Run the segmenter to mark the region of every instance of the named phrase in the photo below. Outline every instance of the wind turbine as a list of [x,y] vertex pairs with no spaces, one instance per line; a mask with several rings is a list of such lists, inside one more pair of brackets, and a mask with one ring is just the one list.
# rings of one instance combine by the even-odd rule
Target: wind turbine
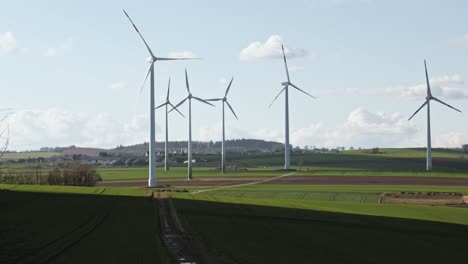
[[[174,106],[170,101],[169,97],[170,93],[170,87],[171,81],[169,77],[167,94],[166,98],[166,102],[162,104],[155,108],[155,110],[156,110],[164,106],[165,106],[166,129],[165,138],[165,171],[169,171],[168,160],[168,114],[168,107],[169,105],[173,107],[174,109]],[[184,116],[177,108],[176,110],[180,115],[184,117]]]
[[461,111],[440,100],[432,95],[429,81],[427,69],[426,60],[424,60],[426,78],[427,88],[427,93],[426,100],[423,104],[408,120],[411,120],[423,107],[427,105],[427,145],[426,166],[426,170],[428,171],[432,170],[432,161],[431,140],[431,135],[430,114],[430,101],[433,100],[442,104],[459,112],[461,112]]
[[292,83],[291,82],[285,54],[284,47],[285,46],[281,45],[282,49],[287,79],[287,81],[282,83],[283,88],[274,99],[272,103],[270,104],[269,109],[275,101],[283,92],[284,90],[285,94],[285,160],[284,169],[286,170],[290,170],[290,155],[289,132],[289,86],[290,86],[315,99],[317,99],[315,97],[304,91]]
[[193,96],[191,92],[190,91],[187,71],[185,68],[185,75],[186,87],[188,94],[186,98],[185,98],[175,106],[169,111],[177,110],[177,107],[181,106],[186,100],[188,100],[189,106],[189,130],[188,151],[188,180],[192,180],[192,148],[191,150],[192,136],[191,115],[191,103],[192,99],[194,99],[206,104],[213,106],[215,106],[203,99]]
[[159,61],[178,60],[187,60],[193,58],[170,58],[158,57],[154,55],[154,54],[134,23],[124,9],[123,11],[131,23],[143,42],[151,58],[149,62],[150,64],[145,77],[144,81],[140,90],[140,96],[149,75],[150,77],[150,132],[149,155],[149,172],[148,187],[154,187],[157,185],[156,178],[156,160],[155,153],[156,155],[155,136],[155,105],[154,98],[155,94],[154,87],[154,67],[155,62]]
[[221,169],[221,173],[224,174],[225,170],[225,109],[225,105],[226,103],[237,120],[238,118],[235,112],[232,107],[227,100],[227,96],[233,81],[234,77],[233,77],[230,82],[226,90],[225,94],[223,98],[218,98],[205,100],[208,101],[222,101],[222,150]]

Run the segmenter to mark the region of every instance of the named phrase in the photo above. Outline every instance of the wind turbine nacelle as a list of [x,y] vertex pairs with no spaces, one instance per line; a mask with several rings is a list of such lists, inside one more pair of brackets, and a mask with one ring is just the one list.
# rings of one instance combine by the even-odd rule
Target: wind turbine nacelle
[[152,63],[153,62],[153,58],[150,56],[149,56],[145,58],[145,61],[148,63]]
[[289,82],[282,82],[281,84],[284,86],[288,86],[289,84]]

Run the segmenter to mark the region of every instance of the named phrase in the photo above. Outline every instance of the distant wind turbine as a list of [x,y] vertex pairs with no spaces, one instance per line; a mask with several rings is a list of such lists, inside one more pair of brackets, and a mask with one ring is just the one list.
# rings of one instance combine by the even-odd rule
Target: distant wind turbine
[[227,96],[231,87],[234,77],[233,77],[230,82],[226,90],[225,94],[223,98],[218,98],[205,100],[208,101],[222,101],[222,152],[221,167],[221,171],[223,175],[225,171],[225,120],[225,105],[226,103],[237,120],[238,118],[232,107],[229,103],[227,99]]
[[192,135],[191,114],[191,100],[194,99],[206,104],[213,106],[215,106],[214,105],[201,98],[193,96],[191,92],[190,91],[187,70],[185,70],[186,89],[187,89],[188,94],[186,98],[185,98],[169,111],[177,110],[177,107],[181,106],[186,100],[188,100],[189,106],[189,130],[188,151],[188,161],[187,159],[188,167],[188,180],[192,180],[192,146],[191,148],[192,140]]
[[188,60],[194,58],[167,58],[159,57],[155,56],[147,43],[125,10],[123,11],[144,43],[145,46],[151,57],[151,60],[149,61],[150,65],[147,71],[144,81],[140,90],[140,96],[143,89],[147,79],[150,74],[150,132],[149,155],[149,172],[148,187],[154,187],[157,185],[156,174],[156,161],[155,130],[155,104],[154,99],[155,95],[154,86],[154,66],[155,62],[159,61],[176,60]]
[[274,99],[272,103],[270,104],[269,109],[275,101],[281,94],[284,90],[285,94],[285,160],[284,169],[286,170],[290,170],[290,155],[289,132],[289,86],[290,86],[315,99],[317,99],[315,97],[304,91],[292,83],[291,82],[285,54],[284,47],[282,44],[282,49],[287,79],[287,81],[282,83],[283,87],[283,88]]
[[461,112],[461,111],[440,100],[432,95],[429,81],[427,69],[426,60],[424,60],[426,78],[427,88],[427,93],[426,100],[421,107],[407,120],[411,120],[423,107],[427,105],[427,147],[426,166],[426,170],[431,172],[432,168],[432,164],[431,135],[430,114],[430,101],[433,100],[442,104],[459,112]]
[[[168,106],[172,106],[174,109],[174,106],[170,101],[169,97],[170,93],[170,87],[171,81],[169,77],[167,94],[166,98],[166,102],[165,102],[154,109],[156,110],[164,106],[165,106],[165,118],[166,124],[165,143],[165,171],[169,171],[170,169],[169,165],[168,164],[168,155],[169,157],[168,148]],[[175,109],[180,115],[184,117],[184,115],[177,109]]]

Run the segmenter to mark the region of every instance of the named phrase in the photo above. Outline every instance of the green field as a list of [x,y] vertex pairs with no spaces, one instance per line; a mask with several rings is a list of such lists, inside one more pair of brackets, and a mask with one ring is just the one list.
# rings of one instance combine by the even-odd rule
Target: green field
[[444,186],[411,186],[391,185],[377,186],[361,185],[363,186],[355,185],[279,185],[260,184],[256,185],[219,189],[216,187],[207,187],[204,189],[213,189],[203,193],[204,196],[218,197],[244,198],[255,199],[284,200],[292,200],[309,201],[307,200],[319,201],[340,202],[340,201],[364,203],[378,203],[380,196],[383,192],[400,192],[404,191],[411,192],[456,192],[468,195],[468,187]]
[[[104,180],[134,179],[146,179],[148,176],[148,167],[134,167],[130,168],[99,168],[98,172]],[[239,176],[257,178],[274,176],[278,176],[284,174],[283,170],[278,172],[276,168],[250,168],[246,171],[241,171],[229,172],[224,175],[227,179],[230,176]],[[187,179],[187,167],[173,167],[170,171],[166,172],[163,168],[158,168],[157,173],[157,177],[165,179]],[[220,172],[214,168],[206,167],[198,167],[193,169],[193,173],[194,177],[209,177],[216,176],[220,177],[223,176]]]
[[[181,181],[181,186],[165,190],[207,191],[197,194],[170,192],[180,218],[185,228],[208,248],[209,253],[218,256],[222,263],[432,263],[464,262],[468,232],[468,209],[451,207],[380,204],[379,199],[382,192],[456,192],[468,195],[468,187],[447,186],[363,185],[293,185],[259,184],[234,187],[197,186],[183,187],[187,172],[185,167],[173,167],[169,173],[158,167],[158,178],[168,181]],[[50,262],[73,263],[93,262],[132,263],[169,263],[168,253],[161,243],[157,201],[146,197],[153,191],[142,188],[123,188],[9,185],[0,185],[0,204],[5,212],[0,219],[0,263],[19,262]],[[373,176],[468,177],[468,160],[463,159],[458,152],[451,150],[435,151],[434,172],[424,172],[424,150],[410,150],[383,149],[381,154],[370,155],[355,150],[341,153],[294,155],[296,176]],[[248,170],[231,171],[222,176],[214,166],[194,168],[194,178],[203,180],[218,179],[250,179],[261,180],[285,174],[281,169],[282,155],[277,156],[235,157]],[[97,168],[105,181],[147,179],[148,167],[129,167],[125,168]],[[14,164],[14,168],[35,171],[24,165]],[[47,168],[41,172],[47,175]]]
[[[434,169],[430,172],[425,172],[425,149],[381,149],[379,154],[370,154],[357,150],[338,153],[308,154],[292,154],[292,161],[293,168],[298,170],[296,176],[405,176],[428,177],[468,177],[468,155],[466,159],[461,151],[448,149],[434,149],[433,153],[434,159]],[[241,170],[229,171],[223,176],[217,168],[219,160],[219,155],[199,155],[197,157],[208,161],[202,168],[200,163],[195,165],[193,172],[195,177],[240,177],[258,178],[282,175],[281,171],[284,158],[282,154],[271,154],[249,155],[231,154],[228,158],[228,164],[237,164]],[[148,174],[148,166],[141,167],[98,167],[98,171],[104,180],[146,179]],[[165,172],[162,167],[158,167],[158,177],[165,179],[182,179],[186,177],[187,171],[185,166],[171,167],[171,172]],[[17,163],[15,164],[7,164],[4,171],[15,170],[32,174],[36,172],[34,163]],[[39,152],[28,152],[26,153],[7,153],[6,158],[19,157],[23,158],[47,155],[57,155],[57,153]],[[50,168],[47,164],[42,164],[39,173],[46,175]]]
[[178,195],[174,200],[179,214],[188,228],[194,233],[216,254],[222,256],[226,263],[403,263],[437,263],[462,262],[466,259],[465,252],[465,239],[468,234],[468,210],[463,208],[454,208],[371,204],[294,200],[251,199],[200,195]]
[[34,186],[16,186],[0,185],[0,204],[3,212],[0,218],[0,263],[151,263],[169,263],[167,254],[159,237],[159,220],[156,209],[156,201],[145,197],[145,190],[90,188]]
[[[346,263],[353,262],[376,263],[443,263],[464,260],[465,239],[468,234],[468,209],[432,206],[389,205],[376,203],[380,192],[397,190],[468,192],[468,187],[406,186],[331,186],[277,185],[259,184],[233,188],[219,189],[199,194],[171,193],[180,218],[186,228],[208,248],[210,253],[219,257],[223,263]],[[75,263],[91,262],[134,263],[168,263],[168,255],[159,238],[159,225],[157,213],[157,201],[147,198],[148,190],[136,188],[116,188],[8,185],[0,185],[0,203],[5,212],[0,219],[0,262],[5,263],[21,261]],[[195,187],[190,190],[204,189]]]

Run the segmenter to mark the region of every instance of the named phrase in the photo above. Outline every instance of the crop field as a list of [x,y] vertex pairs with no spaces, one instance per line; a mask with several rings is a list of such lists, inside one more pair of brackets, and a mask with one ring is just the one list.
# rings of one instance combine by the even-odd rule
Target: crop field
[[[148,167],[139,167],[135,168],[99,168],[98,172],[104,180],[131,179],[144,179],[148,177]],[[260,178],[263,177],[278,176],[285,173],[282,171],[278,171],[277,168],[250,168],[245,171],[237,171],[229,172],[224,175],[228,178],[230,176],[236,176]],[[170,171],[166,172],[163,168],[158,167],[157,176],[161,178],[179,178],[186,179],[187,175],[187,167],[173,167]],[[208,167],[193,168],[193,173],[194,177],[219,177],[223,176],[220,172],[221,171]]]
[[[461,151],[446,149],[434,149],[434,170],[430,172],[425,172],[425,149],[381,149],[379,154],[369,154],[357,150],[338,153],[308,154],[292,154],[292,167],[297,170],[295,176],[398,176],[429,177],[447,177],[468,178],[468,155],[466,159]],[[255,179],[282,175],[283,154],[262,154],[260,155],[234,155],[228,156],[228,164],[236,164],[240,169],[228,172],[223,176],[217,167],[220,157],[216,155],[200,155],[200,158],[209,161],[202,166],[195,163],[194,177],[243,177]],[[98,167],[98,171],[104,180],[118,180],[143,179],[147,178],[148,172],[147,166],[140,167]],[[185,165],[173,166],[169,172],[165,172],[163,167],[158,167],[158,177],[165,179],[184,179],[187,173]],[[4,165],[4,171],[19,171],[23,173],[36,174],[36,163],[16,163]],[[25,153],[8,153],[6,158],[11,158],[13,154],[22,157],[46,154],[51,155],[57,155],[57,153],[35,152],[27,152]],[[45,176],[50,169],[49,164],[41,164],[38,173]]]
[[185,225],[205,243],[214,253],[222,256],[226,263],[308,263],[312,262],[323,263],[364,263],[434,263],[463,262],[466,257],[464,253],[466,246],[465,239],[468,234],[468,210],[463,208],[454,208],[419,206],[389,205],[360,203],[294,200],[254,199],[205,195],[179,195],[173,200]]
[[[347,263],[352,262],[375,263],[434,263],[463,262],[465,258],[466,238],[468,234],[468,209],[444,206],[428,206],[380,204],[379,199],[383,192],[455,192],[468,195],[468,160],[461,157],[459,152],[449,150],[436,152],[434,163],[435,170],[428,173],[424,171],[424,150],[382,150],[380,154],[366,154],[355,150],[342,153],[295,155],[295,174],[272,181],[263,181],[289,173],[281,170],[282,157],[238,157],[241,169],[221,175],[214,165],[194,168],[194,181],[186,181],[186,167],[172,167],[168,173],[158,166],[159,183],[174,185],[164,189],[164,195],[170,196],[184,227],[224,263]],[[0,204],[6,213],[0,219],[0,263],[19,262],[57,262],[76,263],[91,262],[134,263],[169,263],[168,253],[160,238],[161,233],[158,212],[158,201],[148,197],[155,189],[121,187],[117,188],[108,187],[104,183],[121,183],[115,186],[145,186],[148,173],[147,167],[97,168],[105,182],[97,187],[0,185]],[[359,176],[373,178],[360,184],[340,183],[329,184],[319,179],[350,179]],[[399,179],[412,180],[407,185],[391,182],[392,175]],[[15,168],[35,172],[32,168],[15,164]],[[375,176],[389,176],[380,178],[390,181],[378,183]],[[313,178],[319,182],[299,184]],[[42,169],[40,173],[47,175],[48,169]],[[177,193],[182,190],[193,193]],[[125,185],[132,182],[140,185]],[[437,185],[438,180],[446,183]]]
[[167,254],[159,238],[159,222],[156,209],[156,201],[145,197],[145,190],[139,190],[67,187],[31,186],[18,186],[0,185],[0,204],[3,212],[0,221],[0,263],[132,263],[169,263]]

